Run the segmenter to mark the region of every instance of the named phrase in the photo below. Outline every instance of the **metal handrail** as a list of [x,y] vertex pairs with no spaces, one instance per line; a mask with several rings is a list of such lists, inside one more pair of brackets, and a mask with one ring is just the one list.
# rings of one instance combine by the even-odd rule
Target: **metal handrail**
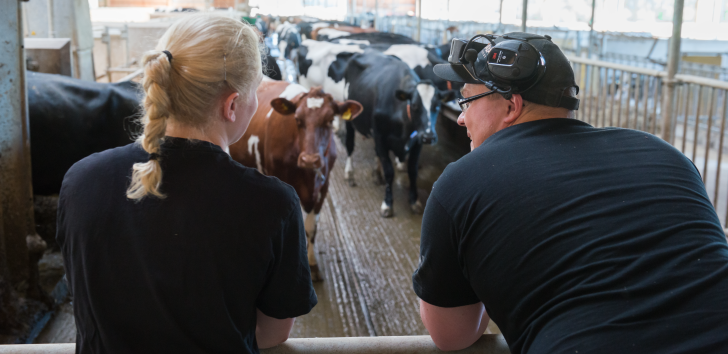
[[[342,353],[353,354],[404,354],[415,353],[426,354],[443,353],[432,341],[430,336],[386,336],[382,337],[344,337],[322,338],[300,338],[290,339],[282,344],[272,348],[260,350],[262,354],[338,354]],[[75,343],[58,344],[36,344],[0,345],[0,354],[75,354]],[[468,348],[450,353],[465,354],[510,354],[508,346],[502,335],[484,334],[478,341]]]
[[597,66],[615,70],[631,72],[636,74],[653,76],[660,77],[666,77],[667,73],[663,71],[638,67],[631,66],[610,62],[598,60],[579,57],[567,55],[567,59],[573,63],[577,63],[579,64]]
[[144,71],[144,68],[139,68],[132,73],[124,77],[118,81],[117,82],[131,81],[137,77],[142,75]]

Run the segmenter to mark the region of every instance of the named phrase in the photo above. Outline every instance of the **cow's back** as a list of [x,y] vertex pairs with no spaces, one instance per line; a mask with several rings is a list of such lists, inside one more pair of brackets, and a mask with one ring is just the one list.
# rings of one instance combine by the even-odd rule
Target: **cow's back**
[[129,144],[139,130],[134,121],[140,115],[140,105],[141,91],[137,84],[130,82],[107,84],[84,81],[58,75],[28,72],[27,80],[33,179],[34,193],[45,195],[58,193],[65,173],[74,163],[94,153]]

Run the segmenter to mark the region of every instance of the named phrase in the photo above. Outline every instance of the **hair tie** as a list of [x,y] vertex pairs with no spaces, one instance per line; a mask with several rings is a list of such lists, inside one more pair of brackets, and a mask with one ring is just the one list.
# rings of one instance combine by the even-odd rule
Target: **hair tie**
[[152,153],[148,155],[150,156],[149,159],[151,161],[157,161],[159,160],[161,156],[157,153]]
[[173,58],[173,57],[171,53],[169,51],[165,50],[161,52],[163,52],[168,58],[169,63],[170,61],[170,66]]

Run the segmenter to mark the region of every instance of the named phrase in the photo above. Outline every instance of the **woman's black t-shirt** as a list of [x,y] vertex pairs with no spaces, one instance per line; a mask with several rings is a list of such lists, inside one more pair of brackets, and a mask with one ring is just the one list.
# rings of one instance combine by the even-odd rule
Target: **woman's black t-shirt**
[[309,312],[317,302],[306,256],[306,241],[298,198],[293,188],[275,178],[265,176],[232,160],[222,149],[211,143],[167,137],[161,149],[162,180],[161,189],[167,198],[148,197],[139,202],[126,199],[133,163],[148,161],[149,155],[136,144],[129,145],[92,155],[75,164],[65,176],[59,200],[57,241],[61,246],[71,287],[77,328],[77,352],[82,353],[258,353],[255,337],[256,308],[271,317],[282,319],[300,316]]

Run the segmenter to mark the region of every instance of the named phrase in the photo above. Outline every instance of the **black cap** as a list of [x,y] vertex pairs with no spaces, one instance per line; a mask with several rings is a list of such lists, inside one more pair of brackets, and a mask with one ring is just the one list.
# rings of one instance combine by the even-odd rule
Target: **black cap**
[[[568,107],[574,109],[578,109],[578,100],[566,97],[562,97],[565,90],[574,87],[578,90],[578,86],[575,81],[574,73],[569,61],[557,45],[552,42],[550,37],[520,32],[512,32],[495,38],[495,44],[511,39],[525,40],[540,52],[544,59],[546,69],[543,75],[535,85],[521,93],[524,99],[535,103],[555,107]],[[434,73],[441,78],[449,81],[476,84],[484,84],[469,72],[463,64],[454,64],[452,60],[449,64],[439,64],[434,67]],[[491,50],[491,45],[487,45],[481,52],[480,56],[485,56]],[[479,67],[481,63],[480,59],[475,66],[479,76],[482,72]],[[575,102],[575,104],[566,104],[566,100]],[[489,81],[487,77],[480,76],[484,80]]]

